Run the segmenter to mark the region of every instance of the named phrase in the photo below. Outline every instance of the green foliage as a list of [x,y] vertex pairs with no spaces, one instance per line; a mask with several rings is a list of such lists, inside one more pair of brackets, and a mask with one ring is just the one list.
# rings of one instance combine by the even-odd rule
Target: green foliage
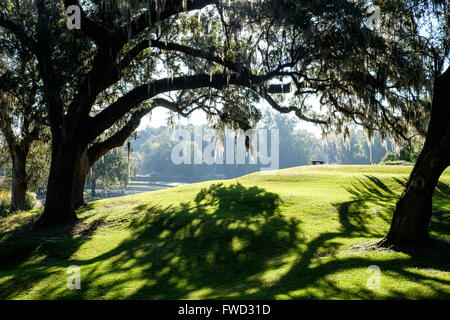
[[3,135],[0,130],[0,169],[2,169],[4,170],[10,167],[11,167],[11,161],[8,146],[5,139]]
[[386,165],[390,165],[405,166],[409,166],[414,165],[414,163],[402,160],[395,160],[391,161],[383,161],[382,164]]
[[0,216],[4,216],[10,213],[11,194],[8,191],[2,190],[0,192]]
[[[28,190],[31,192],[39,193],[39,191],[46,188],[50,165],[51,157],[51,148],[50,143],[36,140],[31,143],[28,155],[26,161],[26,179]],[[3,149],[0,150],[0,169],[3,169],[3,173],[8,174],[5,180],[0,182],[0,187],[6,188],[4,187],[10,188],[10,181],[12,173],[11,166],[11,161],[8,148],[6,145]]]
[[32,192],[27,192],[25,198],[25,209],[26,211],[34,209],[37,203],[37,200],[35,194],[31,193]]
[[28,190],[36,193],[40,190],[47,187],[47,182],[49,174],[51,158],[51,147],[49,143],[44,142],[37,140],[31,144],[29,153],[27,159],[26,163],[27,181]]
[[118,187],[122,189],[126,188],[129,182],[129,165],[127,153],[123,148],[116,148],[107,153],[100,159],[94,164],[88,177],[88,181],[94,181],[100,182],[105,189],[109,189],[113,187]]
[[398,159],[398,157],[396,153],[392,152],[387,152],[385,156],[382,158],[381,163],[391,162],[399,160]]
[[[9,214],[10,213],[11,197],[11,193],[8,191],[3,190],[1,191],[0,192],[0,216],[5,216]],[[25,211],[28,211],[34,209],[37,203],[37,200],[35,194],[30,192],[26,192],[25,199]]]
[[[221,1],[215,6],[206,6],[194,11],[185,10],[160,21],[151,23],[136,34],[132,34],[129,22],[144,12],[153,11],[158,17],[163,5],[158,1],[108,1],[108,5],[88,0],[83,2],[83,10],[91,20],[115,36],[123,27],[129,34],[119,33],[122,38],[128,37],[123,46],[108,62],[122,58],[142,40],[154,39],[153,47],[140,49],[132,62],[108,88],[101,88],[89,109],[95,114],[106,108],[126,91],[157,79],[169,80],[189,74],[227,74],[237,74],[250,79],[251,84],[236,86],[220,84],[186,90],[173,90],[173,98],[185,115],[197,109],[207,113],[211,126],[220,128],[227,125],[244,129],[254,126],[261,116],[257,106],[260,98],[266,99],[274,109],[284,112],[293,112],[301,119],[321,123],[326,134],[334,132],[346,136],[348,123],[358,123],[365,127],[370,139],[377,130],[381,132],[383,140],[391,135],[392,140],[398,140],[409,134],[412,126],[423,135],[424,124],[429,119],[431,90],[435,70],[442,70],[442,53],[446,53],[445,39],[447,23],[444,15],[446,1],[426,1],[409,7],[408,1],[397,1],[395,6],[389,1],[373,1],[381,6],[384,20],[379,30],[370,30],[366,26],[368,2],[364,1],[303,1],[281,0],[243,1]],[[0,5],[0,12],[13,22],[19,23],[32,38],[40,31],[51,52],[59,53],[53,61],[58,92],[47,90],[53,95],[57,95],[66,107],[81,100],[77,97],[80,87],[87,84],[82,81],[92,68],[97,46],[86,31],[69,31],[65,25],[66,14],[59,1],[49,1],[41,17],[46,23],[37,22],[35,8],[12,2]],[[283,101],[283,92],[270,97],[265,90],[275,79],[291,83],[296,95]],[[429,14],[436,23],[438,32],[429,32],[426,40],[420,28],[414,27],[422,17]],[[312,94],[319,97],[326,110],[319,112],[308,102]],[[137,101],[134,107],[149,106],[149,101]],[[265,81],[256,84],[252,81],[262,74]],[[177,49],[163,50],[168,45],[174,44]],[[11,49],[17,46],[6,43],[5,47]]]
[[412,147],[408,145],[404,145],[398,152],[389,152],[382,158],[381,163],[384,164],[389,164],[393,165],[397,163],[400,164],[405,163],[412,164],[410,163],[415,163],[420,153],[421,148],[417,147]]

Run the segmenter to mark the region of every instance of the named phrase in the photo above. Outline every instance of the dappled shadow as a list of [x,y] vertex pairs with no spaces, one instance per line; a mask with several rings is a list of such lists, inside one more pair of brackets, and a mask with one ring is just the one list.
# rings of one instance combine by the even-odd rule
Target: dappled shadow
[[[70,266],[70,258],[79,248],[104,222],[104,217],[98,218],[88,222],[84,221],[90,216],[86,215],[75,223],[66,226],[62,226],[43,229],[41,228],[35,228],[35,224],[39,219],[41,213],[33,214],[20,221],[16,218],[14,222],[20,225],[0,235],[0,274],[5,275],[9,274],[8,270],[21,269],[20,276],[15,277],[11,277],[6,281],[0,283],[0,299],[5,299],[30,290],[37,283],[50,275],[49,268],[55,266],[66,267]],[[93,211],[93,206],[90,203],[82,208],[79,212]],[[37,257],[43,262],[37,266],[27,263]]]
[[[259,287],[263,285],[257,275],[265,270],[272,261],[277,261],[291,250],[295,250],[303,241],[299,236],[300,221],[283,217],[278,210],[281,201],[278,195],[256,187],[247,188],[239,184],[229,185],[215,184],[199,192],[194,202],[165,207],[156,204],[142,205],[136,207],[128,226],[134,235],[115,248],[89,260],[70,259],[70,264],[82,266],[95,265],[110,258],[111,264],[108,269],[120,274],[139,269],[142,278],[153,279],[127,298],[182,298],[194,291],[206,288],[216,291],[221,285],[223,294]],[[114,280],[108,284],[108,288],[94,285],[98,281],[109,276],[101,266],[86,269],[83,273],[83,282],[87,290],[100,293],[124,285],[123,279]],[[58,296],[83,297],[82,292],[66,292],[59,295],[60,285],[52,293]],[[77,248],[85,240],[72,238],[73,249]],[[66,250],[67,256],[59,259],[69,259],[75,250]],[[37,281],[46,275],[39,270],[34,270],[38,275]],[[13,278],[8,285],[11,290],[16,283]],[[49,256],[42,263],[53,262]],[[26,277],[25,281],[34,283],[34,279]],[[90,224],[95,226],[102,222]]]
[[[343,187],[352,195],[351,200],[335,204],[339,217],[341,227],[339,232],[324,232],[307,243],[306,249],[300,252],[292,268],[272,287],[262,296],[271,297],[296,298],[295,291],[304,288],[311,288],[309,295],[302,294],[302,298],[312,299],[338,297],[363,299],[378,298],[409,299],[413,297],[407,295],[401,290],[393,289],[381,295],[365,286],[365,282],[359,285],[356,278],[353,290],[339,288],[339,281],[332,281],[327,278],[335,273],[344,271],[349,272],[355,269],[367,268],[372,265],[376,265],[385,273],[400,276],[407,279],[412,283],[419,283],[424,285],[432,292],[441,297],[449,297],[449,291],[450,281],[415,271],[421,270],[450,272],[450,243],[446,241],[432,241],[423,247],[407,248],[401,252],[408,254],[408,258],[387,259],[373,258],[372,252],[384,253],[380,249],[373,245],[376,241],[369,242],[356,247],[360,249],[348,248],[343,248],[341,244],[332,240],[347,238],[381,238],[386,234],[382,231],[372,230],[369,227],[374,218],[381,218],[390,224],[390,215],[374,210],[369,210],[370,205],[382,206],[384,210],[393,211],[401,189],[396,187],[394,191],[379,179],[373,176],[365,176],[365,180],[357,178],[349,187]],[[359,256],[337,257],[337,253],[348,252],[359,252],[365,253],[363,257]],[[248,295],[241,298],[252,298],[256,295]],[[441,191],[446,186],[440,183]],[[397,181],[399,187],[402,185]]]
[[[42,229],[43,228],[35,228],[35,224],[39,219],[41,213],[28,216],[22,221],[14,220],[19,226],[14,228],[10,231],[4,232],[0,238],[0,264],[3,268],[16,266],[26,261],[32,256],[38,254],[44,254],[53,250],[47,248],[58,244],[58,242],[71,240],[78,237],[92,235],[96,229],[100,227],[104,223],[105,217],[101,217],[88,222],[85,221],[91,216],[85,215],[76,222],[68,225]],[[90,211],[94,214],[92,203],[83,207],[77,214],[84,213]],[[72,246],[75,251],[79,244]],[[68,250],[68,254],[71,254],[72,250]]]
[[437,185],[435,190],[435,194],[434,195],[445,197],[450,197],[450,186],[440,181],[439,181]]
[[347,235],[360,236],[381,237],[384,235],[381,230],[375,231],[371,231],[368,227],[373,219],[378,217],[389,223],[390,216],[370,206],[381,207],[386,211],[392,211],[395,206],[395,202],[398,198],[398,193],[393,191],[377,177],[365,175],[365,179],[357,178],[349,187],[343,187],[351,196],[351,200],[334,204],[338,212],[342,230]]
[[267,192],[263,189],[256,187],[257,186],[246,188],[238,183],[226,187],[221,183],[211,185],[208,189],[202,189],[197,195],[194,202],[198,205],[203,203],[208,205],[217,207],[215,214],[218,215],[225,213],[236,215],[239,214],[244,214],[243,218],[247,218],[256,215],[269,216],[273,215],[280,203],[280,199],[278,195],[274,193]]
[[[450,186],[442,181],[438,181],[433,196],[435,198],[439,198],[448,199],[450,196]],[[406,186],[408,179],[406,178],[401,179],[397,178],[394,177],[393,180],[403,187],[407,187]]]
[[[395,183],[394,187],[389,187],[379,179],[373,176],[366,175],[364,179],[355,178],[355,182],[348,187],[343,188],[352,195],[351,200],[334,205],[338,209],[340,221],[344,230],[348,232],[351,231],[353,235],[363,235],[379,237],[385,236],[384,234],[371,232],[367,229],[371,219],[378,217],[390,224],[392,215],[395,209],[395,205],[398,200],[406,185],[407,179],[392,178]],[[445,237],[450,237],[450,217],[446,211],[435,211],[431,220],[429,229]],[[440,181],[435,190],[433,197],[433,210],[438,210],[442,203],[447,203],[450,196],[450,187],[446,184]],[[382,207],[384,212],[380,212],[374,208],[370,209],[371,206]]]
[[[448,203],[450,196],[450,186],[442,181],[438,181],[437,185],[433,194],[433,213],[432,218],[430,221],[429,229],[431,232],[435,232],[444,236],[445,237],[450,239],[450,212],[440,210],[440,207],[444,204]],[[408,179],[406,178],[403,179],[393,178],[397,183],[403,187],[407,187],[406,186]]]
[[[271,261],[276,261],[303,242],[299,235],[299,221],[294,219],[285,219],[278,211],[280,200],[277,195],[256,187],[247,188],[239,184],[230,185],[214,184],[198,193],[193,203],[182,203],[177,206],[162,207],[158,205],[151,204],[144,208],[140,206],[136,208],[141,216],[131,221],[129,226],[133,231],[134,236],[113,250],[88,261],[76,261],[81,265],[113,258],[112,269],[119,273],[132,269],[139,270],[144,279],[154,279],[126,298],[183,298],[195,291],[203,289],[229,294],[263,286],[258,274],[266,270]],[[83,275],[87,284],[94,283],[106,276],[100,268],[94,268]],[[123,282],[119,280],[111,285],[123,286]],[[94,291],[99,289],[92,285],[89,289]]]
[[[398,196],[398,190],[394,191],[380,180],[369,175],[363,179],[357,179],[347,190],[352,197],[349,201],[335,204],[340,224],[339,230],[323,231],[312,238],[303,237],[301,220],[284,216],[280,208],[282,201],[278,195],[257,187],[246,187],[240,184],[214,184],[200,191],[192,201],[166,206],[156,203],[136,205],[125,221],[131,235],[112,249],[91,258],[80,259],[73,255],[76,251],[97,228],[105,227],[105,221],[98,219],[78,229],[71,228],[66,239],[45,245],[46,257],[42,263],[21,267],[21,273],[0,284],[6,290],[0,297],[9,297],[28,289],[51,274],[50,266],[66,267],[73,264],[82,267],[83,290],[68,291],[63,284],[48,285],[44,295],[49,298],[116,298],[139,299],[233,298],[246,299],[302,298],[316,299],[321,298],[410,298],[401,290],[392,289],[379,295],[365,286],[365,280],[356,279],[352,288],[341,287],[338,279],[330,278],[335,274],[378,265],[383,272],[425,285],[434,294],[440,297],[448,296],[450,281],[421,272],[416,268],[450,271],[448,260],[449,248],[444,245],[431,252],[421,250],[408,252],[408,256],[383,258],[371,254],[373,248],[365,247],[363,255],[337,255],[354,250],[342,244],[342,239],[363,238],[372,239],[383,237],[383,232],[369,227],[374,218],[389,219],[387,215],[369,210],[369,203],[381,206],[389,211]],[[309,288],[299,296],[294,291]],[[53,248],[48,245],[59,246],[65,250]],[[65,253],[54,256],[55,251]]]

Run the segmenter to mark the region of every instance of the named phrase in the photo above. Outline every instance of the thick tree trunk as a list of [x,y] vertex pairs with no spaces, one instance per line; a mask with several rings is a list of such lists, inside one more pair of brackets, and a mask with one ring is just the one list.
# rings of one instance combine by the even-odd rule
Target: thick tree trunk
[[27,186],[26,165],[26,155],[19,151],[12,152],[12,181],[11,204],[11,212],[22,211],[26,209],[25,206]]
[[87,155],[87,148],[82,153],[78,165],[78,169],[75,178],[73,192],[73,206],[75,210],[79,208],[84,205],[84,189],[87,175],[88,175],[91,165],[89,159]]
[[52,146],[52,157],[48,182],[45,208],[43,214],[38,222],[38,226],[44,227],[48,227],[73,223],[77,220],[74,207],[73,194],[75,179],[83,148],[79,146],[75,134],[70,135],[66,133],[59,137],[53,137]]
[[447,70],[442,77],[437,80],[435,84],[431,118],[424,147],[417,161],[406,185],[405,190],[397,204],[393,217],[390,230],[386,236],[379,244],[380,246],[405,245],[414,245],[423,243],[428,240],[428,227],[432,212],[432,199],[433,193],[441,175],[450,163],[450,70]]

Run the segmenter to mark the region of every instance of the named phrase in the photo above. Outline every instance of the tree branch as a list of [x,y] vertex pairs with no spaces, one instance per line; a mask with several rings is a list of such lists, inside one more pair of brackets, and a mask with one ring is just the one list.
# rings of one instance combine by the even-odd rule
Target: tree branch
[[[208,5],[213,4],[217,0],[165,0],[165,8],[157,8],[155,4],[160,3],[155,1],[151,2],[152,7],[147,9],[151,11],[142,14],[121,29],[120,34],[117,35],[123,45],[135,37],[151,25],[155,23],[166,19],[181,12],[186,12],[200,9]],[[185,2],[186,7],[183,6]]]
[[93,40],[98,44],[99,44],[110,39],[110,35],[109,31],[105,29],[87,17],[83,9],[78,0],[64,0],[64,4],[66,11],[69,6],[74,5],[79,6],[81,13],[81,19],[80,23],[81,25],[81,29],[87,36]]
[[[159,94],[174,91],[204,88],[208,87],[220,89],[229,85],[236,85],[246,87],[256,92],[261,91],[261,86],[266,80],[266,76],[252,76],[250,79],[247,75],[243,75],[236,73],[231,74],[202,74],[190,76],[185,76],[173,78],[160,79],[148,84],[145,84],[135,88],[118,99],[113,103],[94,117],[88,119],[88,127],[92,128],[87,138],[91,140],[96,138],[132,109],[144,101],[154,97]],[[282,91],[285,85],[269,85],[263,91],[268,92],[273,91],[277,93]]]
[[179,108],[177,104],[168,100],[160,98],[158,98],[153,101],[151,108],[147,108],[134,112],[125,126],[116,133],[107,139],[101,142],[97,142],[88,149],[88,157],[91,165],[110,150],[114,148],[122,146],[132,133],[137,129],[140,124],[141,119],[156,107],[164,107],[171,110],[175,112],[182,113],[182,109]]
[[20,26],[9,20],[1,13],[0,14],[0,27],[2,27],[10,32],[15,35],[20,42],[28,49],[36,55],[37,55],[37,45],[35,41],[30,37],[29,37],[26,33]]
[[325,125],[329,123],[329,121],[324,120],[315,118],[311,118],[306,116],[301,113],[301,110],[295,107],[283,107],[278,104],[270,95],[270,94],[266,92],[261,92],[263,93],[260,93],[265,100],[271,105],[271,107],[281,113],[288,113],[295,112],[296,116],[300,119],[308,122],[321,125]]

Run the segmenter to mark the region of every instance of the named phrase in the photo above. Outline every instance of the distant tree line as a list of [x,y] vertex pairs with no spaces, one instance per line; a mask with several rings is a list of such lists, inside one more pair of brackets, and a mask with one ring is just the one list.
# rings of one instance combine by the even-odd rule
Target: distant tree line
[[[366,136],[362,130],[352,129],[349,140],[345,142],[341,139],[325,142],[321,138],[306,130],[296,128],[297,120],[291,116],[267,111],[259,125],[260,128],[272,129],[277,128],[279,132],[280,142],[279,156],[280,162],[280,169],[311,164],[311,160],[321,160],[328,164],[341,164],[358,165],[380,163],[387,153],[395,155],[391,142],[387,141],[383,144],[379,135],[375,135],[373,142],[369,144]],[[186,181],[195,181],[219,178],[234,178],[260,170],[260,166],[247,163],[243,165],[203,164],[174,164],[171,159],[171,151],[179,141],[173,139],[172,130],[167,126],[161,126],[157,128],[151,127],[139,131],[137,138],[132,143],[132,158],[134,166],[133,175],[149,175],[155,178]],[[193,133],[195,126],[189,124],[186,128]],[[194,148],[202,148],[192,142]],[[204,146],[206,141],[202,141]]]

